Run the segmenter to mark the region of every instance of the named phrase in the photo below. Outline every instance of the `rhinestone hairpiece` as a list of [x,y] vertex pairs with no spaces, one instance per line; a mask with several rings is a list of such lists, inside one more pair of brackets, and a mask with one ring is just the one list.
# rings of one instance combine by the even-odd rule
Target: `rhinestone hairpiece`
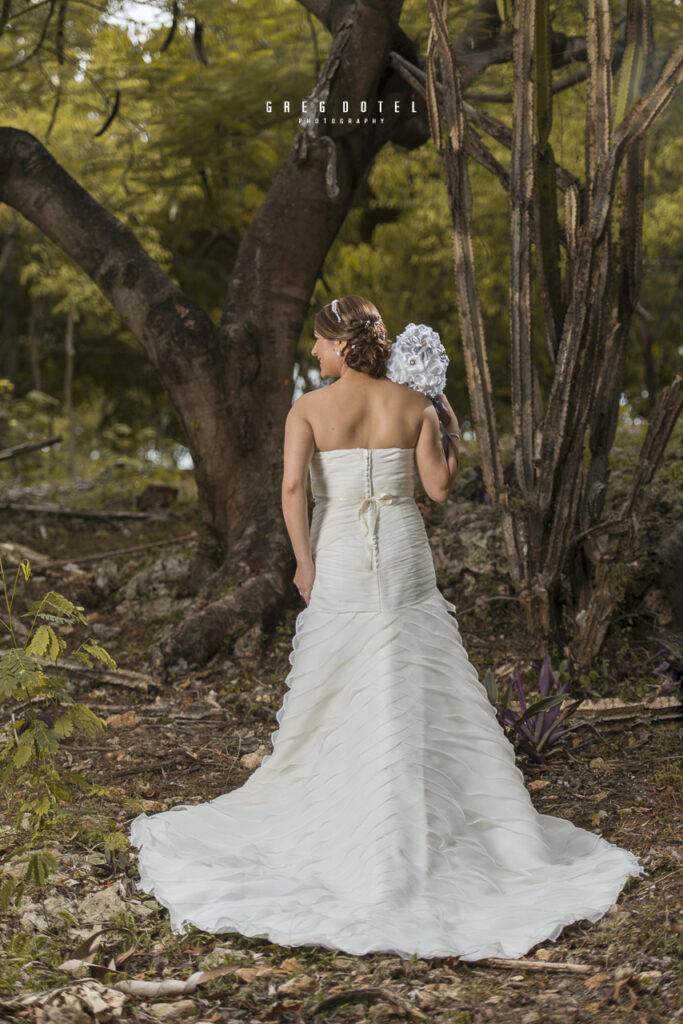
[[341,322],[342,318],[338,310],[338,305],[339,299],[334,299],[331,304],[332,309],[338,321]]

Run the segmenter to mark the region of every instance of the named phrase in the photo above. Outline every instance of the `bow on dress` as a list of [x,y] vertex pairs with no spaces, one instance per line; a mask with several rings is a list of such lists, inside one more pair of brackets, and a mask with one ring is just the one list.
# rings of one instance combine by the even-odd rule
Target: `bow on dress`
[[364,569],[371,569],[373,564],[373,545],[380,504],[392,504],[401,498],[401,496],[384,493],[364,498],[358,508],[358,516],[365,539],[365,548]]

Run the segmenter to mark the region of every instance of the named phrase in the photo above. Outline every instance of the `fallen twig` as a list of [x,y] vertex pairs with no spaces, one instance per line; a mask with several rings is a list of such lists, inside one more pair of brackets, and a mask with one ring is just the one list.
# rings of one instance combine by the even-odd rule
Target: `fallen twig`
[[95,666],[91,667],[81,663],[61,660],[57,665],[40,658],[36,658],[41,662],[41,666],[46,673],[65,670],[72,674],[90,677],[98,683],[104,683],[147,692],[149,688],[163,689],[162,685],[151,677],[130,670],[120,669],[101,669]]
[[[196,537],[196,530],[192,532],[176,537],[162,539],[146,543],[108,550],[108,551],[57,560],[45,561],[37,561],[33,567],[36,574],[42,572],[47,569],[58,568],[71,564],[75,565],[97,561],[122,555],[135,553],[156,547],[172,545],[190,540]],[[8,571],[14,572],[19,566],[10,566]]]
[[425,1014],[415,1007],[407,1000],[395,994],[389,990],[378,987],[366,987],[355,989],[345,989],[327,996],[310,1011],[313,1016],[345,1003],[352,1003],[380,1001],[384,1001],[394,1004],[407,1014],[421,1020],[427,1020]]
[[62,441],[62,436],[58,435],[53,437],[37,441],[20,444],[0,451],[0,461],[11,459],[17,456],[31,452],[42,448],[51,446]]
[[584,974],[593,972],[597,969],[590,965],[578,964],[566,962],[559,962],[523,959],[487,958],[476,962],[476,966],[499,967],[506,969],[521,969],[534,971],[561,971]]
[[1,502],[0,509],[27,513],[53,515],[100,520],[119,519],[152,520],[163,521],[168,518],[155,513],[136,512],[125,510],[112,510],[108,511],[87,509],[71,509],[49,504],[33,505],[22,505],[11,502]]
[[117,982],[112,986],[117,990],[126,994],[154,997],[161,995],[170,995],[191,994],[200,985],[214,978],[228,974],[235,973],[236,969],[235,965],[225,965],[211,970],[194,972],[186,979],[165,979],[161,981],[149,981],[132,979]]

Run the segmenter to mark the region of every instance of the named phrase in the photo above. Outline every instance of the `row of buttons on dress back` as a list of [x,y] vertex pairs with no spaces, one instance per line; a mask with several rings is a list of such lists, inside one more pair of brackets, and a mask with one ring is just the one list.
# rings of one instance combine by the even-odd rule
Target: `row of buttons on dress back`
[[[372,465],[372,449],[365,449],[365,498],[373,496]],[[377,530],[375,530],[372,537],[373,553],[373,567],[377,570],[379,563],[379,543]]]

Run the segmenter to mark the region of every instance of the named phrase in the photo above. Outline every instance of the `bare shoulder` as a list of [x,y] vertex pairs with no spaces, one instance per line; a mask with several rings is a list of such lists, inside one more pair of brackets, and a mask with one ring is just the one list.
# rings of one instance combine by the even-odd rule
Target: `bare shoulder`
[[403,400],[411,405],[416,409],[424,409],[432,405],[431,399],[423,393],[405,385],[383,378],[380,382],[386,386],[387,394],[394,394],[398,400]]
[[290,415],[307,419],[310,411],[316,407],[317,403],[317,391],[311,391],[303,394],[293,402],[290,408]]

